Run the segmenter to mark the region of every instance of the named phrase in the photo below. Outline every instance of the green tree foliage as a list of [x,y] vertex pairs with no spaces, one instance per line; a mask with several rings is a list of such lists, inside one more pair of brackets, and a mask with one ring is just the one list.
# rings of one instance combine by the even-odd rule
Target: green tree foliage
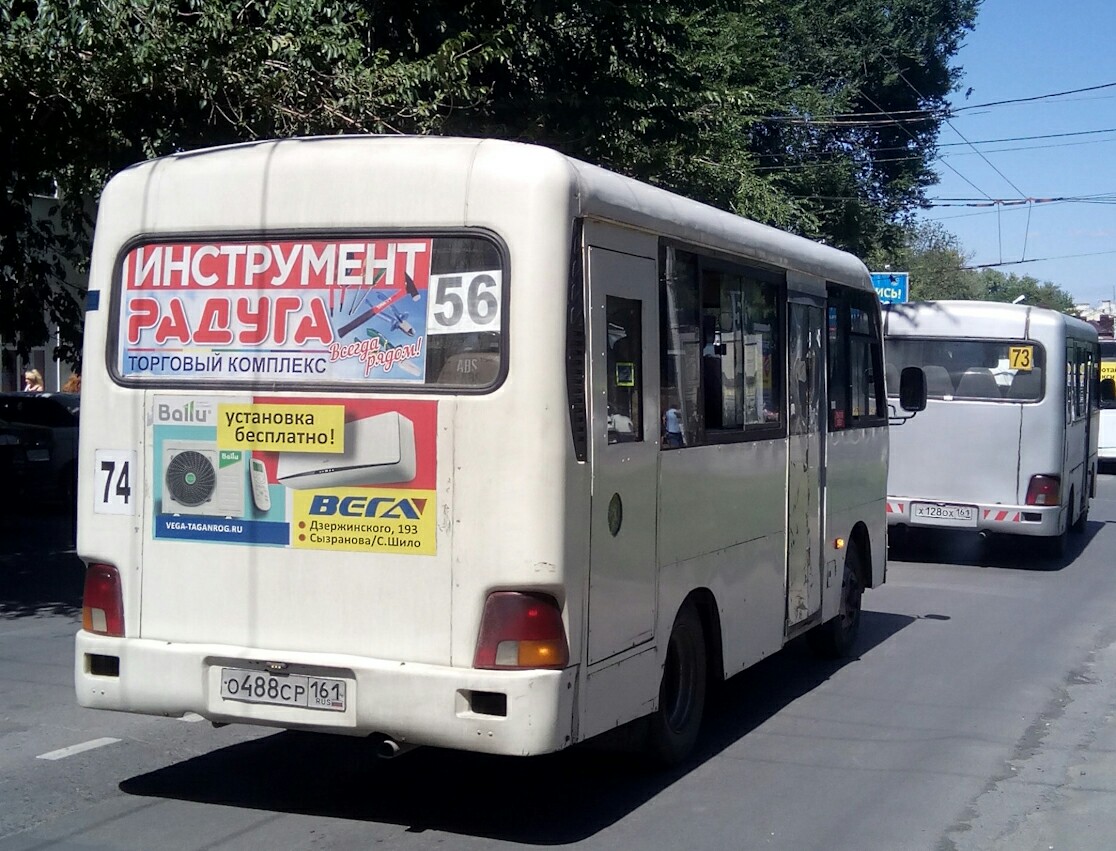
[[979,274],[979,289],[981,297],[989,300],[1011,302],[1022,296],[1026,304],[1053,309],[1067,313],[1074,313],[1073,296],[1051,282],[1043,282],[1029,275],[1019,276],[1013,273],[1006,274],[996,269],[984,269]]
[[[488,135],[540,143],[754,218],[858,252],[901,246],[910,214],[933,179],[930,165],[945,98],[958,79],[952,60],[980,0],[694,0],[686,2],[586,0],[411,0],[0,0],[0,202],[0,336],[26,350],[46,338],[43,309],[62,330],[64,357],[79,356],[78,295],[65,288],[65,269],[85,263],[96,198],[110,174],[138,160],[209,145],[300,134],[393,133]],[[57,186],[58,201],[45,217],[36,198]]]
[[777,6],[786,73],[779,101],[789,120],[760,122],[762,163],[772,182],[801,203],[809,218],[799,230],[863,256],[876,248],[897,245],[926,188],[937,180],[930,166],[947,96],[959,79],[960,69],[950,64],[964,33],[971,27],[978,3],[961,0],[801,0]]

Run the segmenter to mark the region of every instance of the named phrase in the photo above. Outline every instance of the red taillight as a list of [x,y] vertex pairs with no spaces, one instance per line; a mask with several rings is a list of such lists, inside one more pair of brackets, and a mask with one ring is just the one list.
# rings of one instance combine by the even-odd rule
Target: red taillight
[[124,616],[119,573],[116,567],[106,564],[92,563],[87,569],[84,587],[82,621],[83,629],[89,632],[111,636],[124,637]]
[[488,669],[564,668],[569,662],[569,652],[560,610],[556,601],[548,595],[507,591],[491,593],[486,600],[474,660],[474,667]]
[[1031,505],[1047,506],[1058,505],[1060,496],[1060,480],[1059,476],[1041,475],[1033,475],[1030,480],[1026,497],[1026,504]]

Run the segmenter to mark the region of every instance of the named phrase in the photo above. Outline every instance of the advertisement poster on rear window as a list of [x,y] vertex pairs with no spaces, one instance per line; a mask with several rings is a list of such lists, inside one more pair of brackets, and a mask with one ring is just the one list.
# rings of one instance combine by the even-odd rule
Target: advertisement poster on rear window
[[[182,242],[141,244],[125,252],[120,261],[120,305],[117,328],[116,373],[123,378],[151,378],[167,384],[178,381],[236,383],[282,382],[288,384],[356,383],[361,384],[419,384],[437,381],[451,353],[484,351],[499,334],[502,310],[502,274],[489,242],[473,237],[447,238],[402,237],[367,239]],[[433,339],[437,352],[432,364],[428,353]]]
[[152,512],[155,539],[328,550],[426,555],[436,554],[436,466],[437,402],[427,401],[283,398],[276,396],[156,396],[152,399]]

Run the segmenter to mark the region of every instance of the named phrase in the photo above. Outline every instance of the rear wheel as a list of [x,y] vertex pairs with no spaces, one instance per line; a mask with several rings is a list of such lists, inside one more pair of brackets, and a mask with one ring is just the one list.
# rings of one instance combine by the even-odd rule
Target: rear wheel
[[687,602],[679,612],[674,623],[667,648],[659,694],[658,709],[651,717],[649,749],[654,759],[665,765],[675,765],[685,760],[692,750],[698,735],[705,705],[707,678],[707,664],[704,632],[696,608]]
[[843,570],[840,608],[837,616],[811,630],[807,635],[808,644],[816,654],[825,658],[841,658],[850,654],[858,636],[860,627],[863,590],[862,558],[858,547],[852,544],[847,551]]

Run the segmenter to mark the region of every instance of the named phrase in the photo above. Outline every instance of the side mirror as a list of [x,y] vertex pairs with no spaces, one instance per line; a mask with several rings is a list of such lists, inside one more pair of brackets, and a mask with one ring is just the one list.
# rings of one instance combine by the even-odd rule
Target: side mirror
[[1116,380],[1111,378],[1101,379],[1100,386],[1100,398],[1102,402],[1112,402],[1116,401]]
[[908,366],[902,369],[900,380],[899,399],[900,407],[909,412],[919,412],[925,409],[927,398],[926,380],[924,371],[919,367]]

